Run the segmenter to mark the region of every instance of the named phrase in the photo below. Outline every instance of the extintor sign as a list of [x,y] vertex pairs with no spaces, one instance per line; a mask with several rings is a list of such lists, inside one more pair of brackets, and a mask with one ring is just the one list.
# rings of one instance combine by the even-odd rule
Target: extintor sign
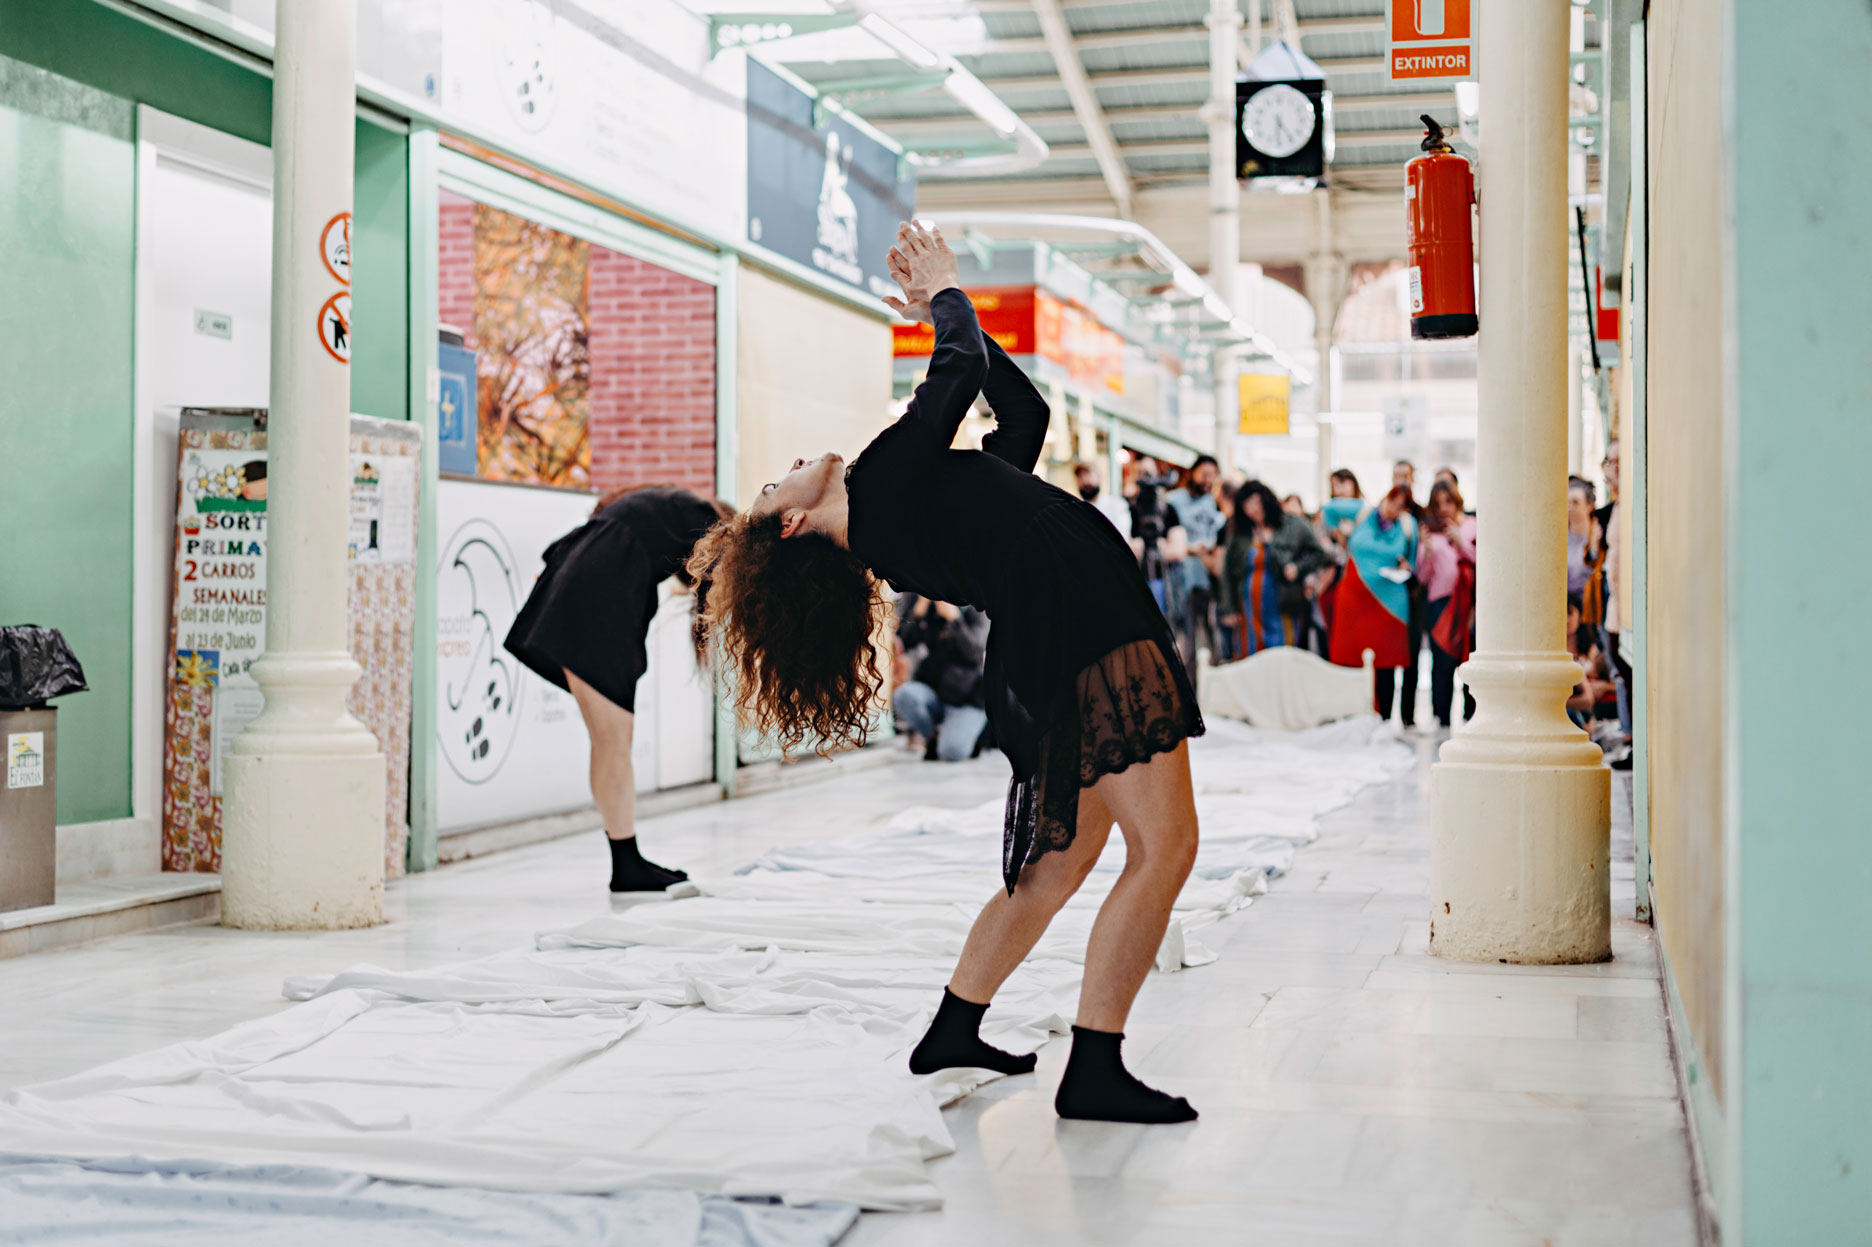
[[1476,77],[1476,20],[1480,6],[1472,0],[1387,0],[1387,42],[1386,77],[1391,83],[1416,83],[1470,79]]

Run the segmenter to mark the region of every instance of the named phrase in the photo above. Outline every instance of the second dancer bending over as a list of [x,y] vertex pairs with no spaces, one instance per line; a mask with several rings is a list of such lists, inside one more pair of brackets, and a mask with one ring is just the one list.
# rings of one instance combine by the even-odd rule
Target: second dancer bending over
[[[1033,475],[1046,435],[1049,407],[1019,367],[982,331],[941,236],[905,225],[890,260],[906,298],[885,300],[899,313],[935,326],[930,370],[904,413],[848,467],[834,454],[797,462],[746,511],[707,534],[690,563],[706,593],[700,625],[715,630],[738,682],[743,715],[787,744],[863,741],[881,690],[878,638],[884,606],[872,575],[930,598],[982,608],[992,620],[984,680],[986,711],[1013,769],[1004,824],[1003,881],[974,924],[934,1021],[909,1059],[914,1072],[969,1066],[1025,1074],[1036,1060],[992,1048],[977,1033],[988,1003],[1092,870],[1116,820],[1126,841],[1127,861],[1092,928],[1071,1055],[1055,1099],[1062,1117],[1129,1122],[1186,1122],[1197,1115],[1186,1101],[1143,1085],[1124,1068],[1119,1047],[1130,1006],[1154,960],[1199,842],[1185,739],[1204,730],[1191,683],[1130,547],[1096,508]],[[979,392],[998,419],[980,451],[953,450],[950,443]]]

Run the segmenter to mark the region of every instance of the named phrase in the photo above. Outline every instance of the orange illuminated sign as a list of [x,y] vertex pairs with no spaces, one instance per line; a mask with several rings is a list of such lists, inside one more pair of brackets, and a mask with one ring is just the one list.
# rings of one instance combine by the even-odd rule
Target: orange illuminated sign
[[[973,304],[984,332],[1012,356],[1034,354],[1036,350],[1035,312],[1036,300],[1034,287],[973,289],[965,292]],[[934,333],[931,327],[921,324],[893,325],[893,358],[930,356],[934,349]]]
[[1036,315],[1037,352],[1043,357],[1063,366],[1071,380],[1081,385],[1106,389],[1115,393],[1124,393],[1124,338],[1103,326],[1090,312],[1041,292],[1036,297]]
[[[1060,366],[1074,383],[1117,393],[1124,393],[1125,339],[1101,324],[1091,312],[1030,287],[965,290],[975,307],[983,330],[1012,356],[1036,355]],[[934,329],[920,324],[893,325],[893,358],[926,357],[934,353]]]
[[1387,76],[1393,82],[1466,79],[1475,77],[1474,57],[1476,38],[1472,0],[1387,0],[1389,13],[1387,28]]

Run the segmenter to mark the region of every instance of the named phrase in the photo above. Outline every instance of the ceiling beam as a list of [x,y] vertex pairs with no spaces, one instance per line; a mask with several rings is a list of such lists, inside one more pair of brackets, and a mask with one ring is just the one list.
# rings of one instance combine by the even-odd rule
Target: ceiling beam
[[[1341,118],[1350,111],[1373,108],[1412,108],[1433,112],[1452,103],[1450,87],[1435,91],[1363,95],[1334,93],[1334,115]],[[866,118],[874,125],[900,140],[929,134],[953,135],[976,128],[979,124],[972,114],[958,112],[946,115],[905,118]],[[1195,120],[1201,103],[1103,108],[1108,123]],[[1076,113],[1070,110],[1022,110],[1022,119],[1035,126],[1076,122]]]
[[[1170,86],[1207,85],[1209,72],[1206,66],[1194,65],[1141,70],[1124,69],[1120,70],[1090,71],[1088,75],[1095,87],[1149,85]],[[1334,73],[1374,72],[1384,69],[1387,62],[1383,56],[1316,58],[1318,64],[1327,72],[1329,80]],[[981,74],[981,80],[997,90],[1055,85],[1059,82],[1056,75],[1003,75]]]
[[[1208,41],[1208,29],[1200,24],[1181,24],[1074,33],[1073,41],[1081,51],[1114,47],[1127,47]],[[1383,33],[1383,16],[1324,18],[1302,20],[1299,25],[1303,41],[1307,36],[1349,33]],[[1009,36],[988,38],[972,55],[1035,53],[1048,50],[1044,36]],[[1028,6],[1024,0],[1019,8],[1024,9]]]
[[[1336,142],[1340,148],[1352,149],[1416,144],[1424,135],[1420,128],[1336,132]],[[1187,139],[1150,140],[1117,143],[1118,151],[1125,156],[1162,156],[1207,155],[1207,139],[1194,137]],[[1049,151],[1052,156],[1084,156],[1090,149],[1090,145],[1083,141],[1049,142]]]
[[1076,118],[1098,163],[1120,217],[1129,219],[1132,213],[1132,190],[1128,168],[1119,152],[1101,107],[1080,58],[1058,0],[1033,0],[1035,13],[1060,79],[1066,90]]

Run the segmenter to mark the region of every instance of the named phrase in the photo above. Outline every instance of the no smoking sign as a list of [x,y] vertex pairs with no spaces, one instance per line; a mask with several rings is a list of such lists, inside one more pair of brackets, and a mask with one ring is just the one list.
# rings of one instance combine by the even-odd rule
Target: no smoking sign
[[321,257],[328,272],[341,283],[349,286],[351,279],[351,233],[352,217],[349,212],[334,215],[322,230],[320,240]]

